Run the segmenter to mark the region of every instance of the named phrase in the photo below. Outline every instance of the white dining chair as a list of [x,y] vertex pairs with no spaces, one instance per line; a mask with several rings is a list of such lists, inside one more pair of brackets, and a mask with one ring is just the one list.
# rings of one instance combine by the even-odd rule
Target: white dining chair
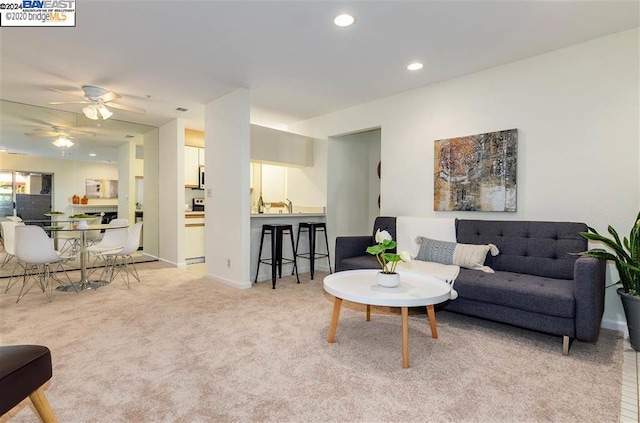
[[[129,224],[128,219],[115,219],[108,223],[110,227],[115,227],[120,229],[106,229],[100,242],[91,246],[87,247],[88,253],[95,256],[91,267],[95,268],[102,257],[102,254],[109,251],[119,250],[123,248],[127,240],[129,232],[128,228]],[[93,273],[93,268],[91,273]]]
[[[8,220],[0,222],[3,233],[5,245],[5,257],[3,263],[0,267],[4,267],[9,261],[15,257],[15,228],[18,226],[24,226],[24,222],[18,222]],[[15,276],[15,270],[21,266],[21,264],[17,259],[10,277],[5,289],[5,294],[14,286],[18,279]]]
[[104,274],[108,276],[108,281],[112,282],[118,274],[121,274],[127,288],[130,288],[130,276],[133,276],[139,283],[140,281],[132,255],[139,249],[140,237],[143,222],[136,222],[129,231],[127,239],[124,245],[121,249],[108,251],[102,254],[106,261],[106,265]]
[[80,239],[81,235],[79,231],[72,230],[74,226],[74,222],[68,222],[64,225],[64,229],[55,232],[55,236],[59,245],[58,248],[61,254],[65,254],[71,256],[77,256],[80,251],[81,247],[81,243]]
[[15,255],[15,227],[19,225],[25,226],[23,222],[15,222],[10,220],[6,220],[1,222],[0,221],[0,225],[2,228],[3,237],[5,245],[5,256],[2,264],[0,267],[4,267]]
[[23,283],[22,287],[16,302],[20,301],[34,285],[38,285],[51,301],[53,288],[51,280],[55,281],[60,285],[64,284],[59,278],[57,272],[63,272],[68,281],[74,288],[76,292],[79,292],[76,286],[72,282],[62,264],[71,257],[64,257],[55,251],[49,237],[41,227],[33,225],[26,225],[15,227],[15,255],[22,262],[24,270],[22,279]]
[[[98,230],[91,230],[85,232],[85,240],[87,245],[91,246],[96,244],[100,241],[102,237],[102,233]],[[96,218],[87,220],[88,225],[98,225],[102,223],[102,216],[97,216]]]

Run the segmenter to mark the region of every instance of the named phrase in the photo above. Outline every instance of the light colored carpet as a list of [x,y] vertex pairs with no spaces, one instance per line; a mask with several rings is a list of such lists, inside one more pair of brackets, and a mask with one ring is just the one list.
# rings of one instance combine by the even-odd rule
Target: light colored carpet
[[[568,357],[561,355],[561,338],[445,312],[437,312],[439,339],[432,339],[426,317],[420,309],[410,315],[410,369],[402,369],[401,318],[395,310],[374,308],[371,322],[366,322],[362,306],[344,302],[335,344],[326,343],[333,299],[322,290],[322,273],[313,282],[304,274],[298,286],[289,278],[280,280],[275,291],[265,281],[248,290],[236,290],[203,278],[197,272],[168,268],[156,262],[139,265],[142,282],[127,290],[121,280],[97,290],[79,294],[56,292],[50,304],[42,293],[32,290],[19,304],[15,304],[16,289],[0,298],[0,344],[30,343],[47,345],[52,351],[55,372],[46,393],[60,422],[225,422],[230,421],[321,422],[616,422],[621,398],[622,333],[603,330],[597,344],[575,342]],[[26,402],[10,413],[12,422],[37,422]]]

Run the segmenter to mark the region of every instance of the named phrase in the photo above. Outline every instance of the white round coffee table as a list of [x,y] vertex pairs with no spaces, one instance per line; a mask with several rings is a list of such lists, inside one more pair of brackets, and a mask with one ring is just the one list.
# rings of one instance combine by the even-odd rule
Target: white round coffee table
[[399,286],[394,288],[385,288],[377,285],[376,276],[379,270],[373,269],[345,271],[328,275],[324,279],[324,290],[335,297],[328,343],[334,343],[342,301],[346,300],[367,305],[366,321],[370,321],[370,305],[397,307],[401,308],[402,318],[403,368],[409,368],[408,329],[408,307],[426,306],[431,329],[432,337],[437,339],[437,332],[434,305],[444,302],[450,297],[451,287],[448,283],[432,277],[416,273],[399,271],[401,282]]

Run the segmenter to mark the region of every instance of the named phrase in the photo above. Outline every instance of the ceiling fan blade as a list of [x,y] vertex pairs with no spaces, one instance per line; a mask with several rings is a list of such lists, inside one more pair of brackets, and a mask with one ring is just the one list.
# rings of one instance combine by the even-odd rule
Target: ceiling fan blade
[[59,101],[52,102],[48,102],[48,104],[53,105],[75,104],[89,104],[90,102],[86,100],[80,100],[76,101],[67,101],[63,102]]
[[44,132],[32,132],[24,133],[25,136],[34,137],[54,137],[59,135],[58,133],[54,132],[46,131],[42,131]]
[[110,91],[97,97],[98,100],[104,102],[102,103],[107,103],[114,100],[121,97],[120,96],[120,95],[114,92]]
[[50,87],[46,88],[51,91],[66,95],[75,97],[80,98],[84,98],[84,95],[78,94],[73,92],[65,91]]
[[140,114],[145,114],[146,110],[136,107],[131,106],[127,106],[117,103],[104,103],[105,106],[116,109]]

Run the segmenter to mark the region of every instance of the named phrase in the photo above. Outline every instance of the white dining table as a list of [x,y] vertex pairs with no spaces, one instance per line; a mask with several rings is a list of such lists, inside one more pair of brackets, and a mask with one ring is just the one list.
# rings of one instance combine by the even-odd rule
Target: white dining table
[[62,291],[75,291],[76,289],[80,290],[95,289],[106,284],[106,282],[97,280],[95,281],[89,281],[87,277],[87,261],[88,257],[87,244],[87,232],[91,231],[95,231],[115,229],[121,229],[125,226],[114,226],[107,224],[94,224],[85,226],[79,225],[71,225],[47,226],[43,228],[47,231],[56,232],[61,232],[65,231],[74,232],[79,232],[80,236],[80,249],[79,253],[80,269],[80,281],[72,283],[74,285],[62,285],[55,289]]

